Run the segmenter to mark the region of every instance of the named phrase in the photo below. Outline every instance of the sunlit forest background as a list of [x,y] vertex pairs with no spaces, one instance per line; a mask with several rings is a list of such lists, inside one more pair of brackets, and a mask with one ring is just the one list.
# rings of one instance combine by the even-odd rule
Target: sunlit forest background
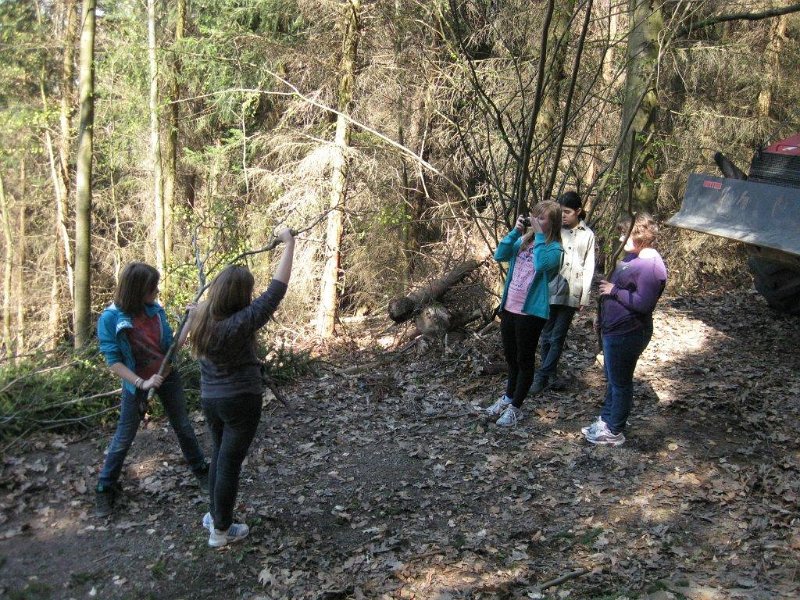
[[[110,300],[120,269],[130,260],[150,261],[162,272],[161,301],[179,310],[227,262],[269,243],[277,227],[290,226],[301,233],[295,271],[281,319],[299,334],[330,337],[343,317],[384,314],[389,300],[469,259],[484,260],[520,210],[572,188],[582,194],[606,258],[616,217],[630,210],[649,210],[663,220],[677,210],[690,171],[717,172],[711,157],[717,149],[745,168],[755,148],[800,130],[797,101],[800,20],[786,2],[503,0],[395,1],[221,0],[134,1],[4,0],[0,5],[3,83],[0,99],[0,203],[2,207],[3,311],[2,349],[5,359],[91,343],[96,315]],[[714,282],[748,285],[740,248],[727,242],[665,228],[660,247],[671,267],[670,289],[690,291]],[[488,262],[478,276],[484,287],[477,304],[491,308],[501,272]],[[260,285],[267,284],[275,251],[247,255]]]

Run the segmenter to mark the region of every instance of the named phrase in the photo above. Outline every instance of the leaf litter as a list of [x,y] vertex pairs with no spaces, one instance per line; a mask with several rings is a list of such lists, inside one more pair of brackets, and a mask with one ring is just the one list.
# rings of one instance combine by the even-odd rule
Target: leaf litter
[[[1,459],[0,492],[0,593],[57,598],[388,598],[794,598],[800,596],[800,417],[800,362],[795,343],[800,319],[772,313],[753,295],[713,294],[695,299],[665,298],[656,314],[655,337],[638,364],[628,443],[618,448],[590,447],[579,431],[597,415],[605,389],[588,315],[577,316],[561,366],[566,387],[526,401],[526,419],[516,429],[500,429],[479,412],[504,389],[497,330],[446,348],[434,345],[424,353],[378,351],[366,332],[350,331],[324,370],[285,389],[291,410],[269,401],[242,475],[237,515],[251,526],[251,537],[220,552],[209,548],[200,522],[208,501],[183,464],[174,436],[165,422],[151,422],[139,432],[125,467],[121,505],[109,521],[93,518],[93,487],[109,430],[86,439],[44,434],[13,448]],[[209,445],[200,415],[195,416],[202,443]]]

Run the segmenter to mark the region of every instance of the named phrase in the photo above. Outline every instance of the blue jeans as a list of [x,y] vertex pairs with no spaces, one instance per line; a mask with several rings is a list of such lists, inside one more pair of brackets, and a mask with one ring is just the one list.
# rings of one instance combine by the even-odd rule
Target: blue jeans
[[[182,382],[177,371],[173,371],[156,391],[171,425],[176,434],[185,459],[194,472],[205,468],[205,458],[197,439],[188,416]],[[121,409],[116,431],[110,443],[98,483],[104,487],[112,486],[119,478],[125,458],[136,435],[142,416],[139,411],[139,401],[146,397],[148,391],[138,390],[135,395],[123,390],[121,402]]]
[[550,315],[541,334],[541,364],[534,377],[535,381],[544,383],[555,378],[558,364],[569,329],[577,308],[564,305],[550,305]]
[[260,394],[244,394],[227,398],[202,400],[203,410],[212,435],[213,451],[209,475],[210,487],[210,512],[217,530],[227,530],[233,522],[233,511],[237,495],[242,463],[246,457],[260,421],[262,406],[262,398]]
[[607,382],[606,389],[605,401],[600,415],[612,433],[617,434],[624,431],[627,419],[631,411],[633,400],[633,376],[636,365],[641,354],[647,346],[652,336],[652,329],[648,328],[621,335],[603,335],[604,368]]

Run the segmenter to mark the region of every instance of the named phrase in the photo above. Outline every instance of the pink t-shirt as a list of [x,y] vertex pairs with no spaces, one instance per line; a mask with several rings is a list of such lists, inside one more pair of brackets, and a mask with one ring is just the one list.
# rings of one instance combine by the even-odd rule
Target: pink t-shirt
[[527,248],[519,252],[516,259],[511,281],[509,285],[504,309],[508,311],[517,314],[524,314],[523,309],[526,300],[534,277],[535,271],[532,254],[533,250],[533,244]]

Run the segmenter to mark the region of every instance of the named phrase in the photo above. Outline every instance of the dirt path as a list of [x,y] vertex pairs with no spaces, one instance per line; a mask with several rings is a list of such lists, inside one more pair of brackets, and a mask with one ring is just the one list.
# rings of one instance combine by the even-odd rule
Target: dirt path
[[[239,511],[253,531],[246,543],[220,551],[209,549],[200,522],[206,501],[182,465],[172,433],[160,422],[139,433],[123,476],[124,504],[111,520],[92,517],[92,487],[109,431],[79,442],[60,436],[43,437],[3,459],[0,486],[0,595],[12,598],[420,598],[796,598],[800,596],[800,359],[797,336],[800,319],[776,316],[748,293],[712,296],[701,301],[664,299],[658,312],[654,339],[639,365],[628,443],[620,448],[594,448],[584,442],[579,430],[596,416],[604,386],[585,316],[577,320],[567,355],[573,378],[568,389],[528,401],[523,425],[502,431],[476,412],[501,392],[503,376],[479,376],[486,364],[500,359],[498,339],[473,340],[453,352],[433,351],[422,357],[394,356],[353,376],[331,370],[288,389],[293,411],[270,402],[243,476]],[[340,363],[371,360],[355,352]],[[540,586],[563,576],[565,581],[544,589]]]

